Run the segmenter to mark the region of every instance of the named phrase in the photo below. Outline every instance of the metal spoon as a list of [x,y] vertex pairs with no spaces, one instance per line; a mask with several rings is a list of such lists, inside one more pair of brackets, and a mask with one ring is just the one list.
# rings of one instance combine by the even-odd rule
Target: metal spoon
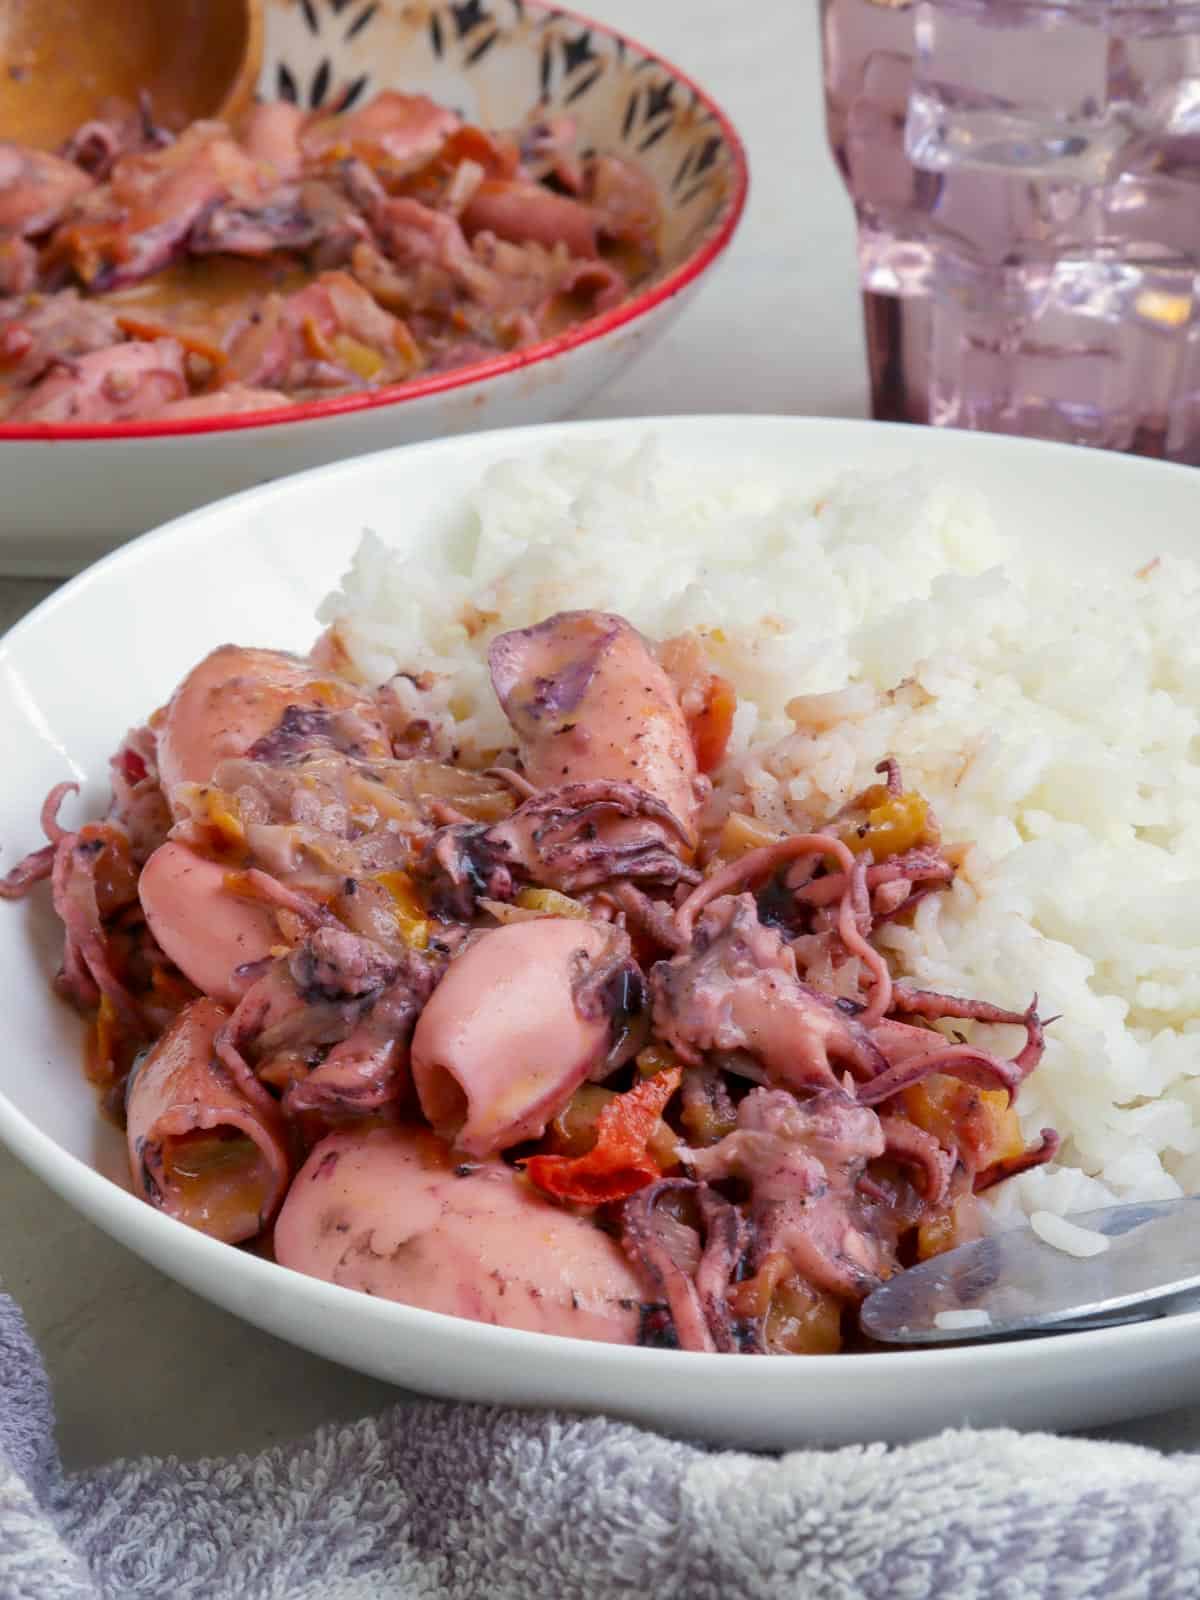
[[1102,1252],[1081,1258],[1046,1244],[1028,1225],[963,1246],[897,1275],[872,1293],[861,1308],[861,1327],[870,1339],[893,1344],[946,1343],[1085,1330],[1145,1320],[1189,1308],[1200,1293],[1200,1196],[1186,1199],[1118,1206],[1071,1217],[1070,1222],[1110,1241]]

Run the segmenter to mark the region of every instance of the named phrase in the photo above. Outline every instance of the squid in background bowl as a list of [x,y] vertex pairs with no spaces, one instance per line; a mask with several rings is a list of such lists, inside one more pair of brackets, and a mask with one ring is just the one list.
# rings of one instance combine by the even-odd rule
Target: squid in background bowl
[[424,375],[400,385],[340,394],[279,409],[234,415],[108,423],[0,423],[0,471],[6,490],[0,510],[0,573],[63,576],[144,529],[220,497],[305,467],[394,445],[480,429],[562,417],[575,411],[649,346],[674,319],[734,234],[749,187],[746,160],[737,134],[716,103],[669,63],[604,26],[534,0],[467,0],[411,5],[395,0],[269,0],[261,95],[315,109],[341,109],[390,88],[422,93],[486,128],[516,127],[535,108],[576,121],[581,150],[612,153],[638,163],[658,190],[662,216],[659,265],[622,303],[549,338],[472,365]]

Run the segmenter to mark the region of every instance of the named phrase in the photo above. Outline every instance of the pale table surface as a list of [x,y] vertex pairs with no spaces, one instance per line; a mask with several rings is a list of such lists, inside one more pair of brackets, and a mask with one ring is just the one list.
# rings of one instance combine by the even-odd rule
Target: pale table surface
[[[644,362],[587,409],[591,416],[729,411],[862,415],[866,405],[850,213],[825,147],[821,116],[815,0],[764,0],[732,9],[725,0],[587,0],[588,10],[658,48],[710,89],[732,115],[748,146],[753,175],[749,212],[729,257],[674,329]],[[7,1155],[0,1151],[0,1283],[22,1306],[45,1355],[56,1393],[63,1455],[68,1467],[144,1452],[189,1456],[257,1449],[298,1435],[320,1422],[353,1418],[404,1397],[395,1390],[304,1354],[253,1329],[177,1287],[79,1218]],[[1108,1435],[1181,1449],[1200,1441],[1199,1410],[1112,1431]],[[53,583],[0,579],[0,632],[51,591]]]

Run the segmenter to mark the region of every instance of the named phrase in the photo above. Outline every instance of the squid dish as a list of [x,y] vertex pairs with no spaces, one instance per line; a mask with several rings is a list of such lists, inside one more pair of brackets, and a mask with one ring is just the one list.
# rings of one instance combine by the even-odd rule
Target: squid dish
[[[1055,1154],[1055,1133],[1026,1149],[1013,1104],[1044,1049],[1036,998],[1022,1011],[918,989],[892,971],[877,932],[953,882],[957,854],[893,760],[820,831],[781,836],[718,801],[714,787],[733,725],[737,688],[711,671],[695,634],[653,645],[619,616],[581,610],[493,639],[490,682],[512,730],[509,749],[465,753],[404,711],[402,696],[357,682],[334,629],[307,658],[226,644],[203,660],[114,755],[108,815],[70,830],[57,820],[70,784],[51,792],[41,815],[48,842],[9,873],[2,891],[16,899],[46,880],[66,937],[56,990],[88,1019],[87,1073],[126,1132],[132,1186],[147,1204],[220,1240],[271,1252],[282,1266],[395,1301],[480,1321],[594,1340],[726,1353],[826,1353],[856,1339],[856,1306],[884,1278],[981,1232],[981,1193]],[[959,1020],[1023,1029],[1021,1049],[1006,1057],[953,1030]]]
[[0,140],[0,419],[15,424],[103,424],[136,420],[184,421],[258,411],[388,385],[486,360],[548,338],[618,305],[656,267],[661,208],[654,183],[639,167],[611,154],[580,151],[574,120],[535,112],[516,130],[488,133],[422,95],[387,90],[356,107],[307,113],[289,102],[259,103],[239,127],[203,120],[177,132],[158,125],[148,108],[113,104],[55,153]]

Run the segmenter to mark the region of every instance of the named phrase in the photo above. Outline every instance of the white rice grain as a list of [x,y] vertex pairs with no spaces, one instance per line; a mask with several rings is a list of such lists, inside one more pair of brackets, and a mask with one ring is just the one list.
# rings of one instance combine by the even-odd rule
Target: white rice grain
[[1078,1258],[1090,1258],[1105,1252],[1109,1249],[1110,1242],[1107,1236],[1078,1226],[1065,1218],[1043,1210],[1037,1210],[1030,1216],[1030,1224],[1032,1229],[1042,1241],[1057,1250]]
[[990,1313],[982,1309],[963,1308],[959,1309],[941,1311],[935,1314],[933,1321],[936,1328],[946,1331],[962,1331],[990,1326],[992,1321]]

